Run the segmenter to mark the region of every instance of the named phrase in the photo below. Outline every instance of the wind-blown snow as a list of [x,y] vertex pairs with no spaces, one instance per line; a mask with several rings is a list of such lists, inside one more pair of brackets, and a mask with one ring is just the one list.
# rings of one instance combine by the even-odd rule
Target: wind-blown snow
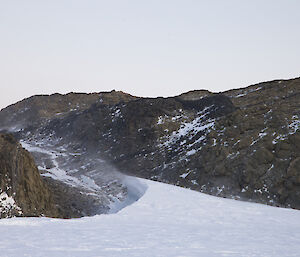
[[0,220],[0,229],[2,237],[0,242],[1,256],[57,256],[99,256],[103,257],[142,256],[148,257],[159,256],[166,257],[170,256],[205,257],[227,256],[232,257],[266,257],[299,256],[300,248],[300,212],[295,210],[272,207],[210,196],[186,189],[151,181],[141,180],[148,188],[142,199],[114,214],[97,216],[78,219],[64,220],[45,218],[16,218]]
[[145,193],[148,187],[145,183],[141,183],[138,179],[131,177],[125,176],[122,182],[126,186],[127,190],[127,196],[125,200],[118,200],[118,196],[110,205],[110,209],[109,213],[111,214],[119,212],[119,211],[128,206],[139,200]]
[[73,176],[71,176],[64,170],[60,168],[58,163],[57,160],[60,156],[66,157],[67,154],[57,151],[51,150],[51,151],[38,146],[34,146],[29,144],[24,141],[21,140],[20,142],[25,149],[31,152],[35,152],[47,154],[49,157],[52,163],[53,167],[51,168],[45,169],[42,167],[37,167],[41,170],[46,171],[46,173],[42,174],[44,176],[59,180],[73,186],[78,186],[95,191],[99,190],[99,186],[95,184],[95,182],[90,178],[86,176],[82,175],[81,175],[79,179]]
[[143,195],[137,187],[139,188],[138,181],[133,185],[129,183],[127,179],[121,174],[111,168],[111,166],[97,156],[86,155],[84,152],[76,152],[76,153],[68,151],[65,145],[63,145],[56,147],[42,140],[38,142],[33,140],[29,141],[21,140],[22,146],[33,154],[36,158],[39,170],[42,172],[41,176],[50,177],[55,180],[58,180],[80,191],[80,194],[84,194],[94,199],[93,200],[93,207],[99,205],[99,210],[95,207],[95,214],[104,213],[103,204],[106,207],[105,212],[113,213],[118,211],[137,200]]

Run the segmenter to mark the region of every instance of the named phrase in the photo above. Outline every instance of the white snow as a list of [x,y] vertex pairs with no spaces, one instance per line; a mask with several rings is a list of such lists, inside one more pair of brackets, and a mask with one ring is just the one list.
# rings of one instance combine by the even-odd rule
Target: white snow
[[[35,152],[47,154],[51,160],[53,167],[48,169],[39,166],[38,169],[47,173],[42,174],[42,176],[49,177],[53,178],[54,179],[62,181],[72,186],[77,186],[94,191],[96,191],[100,189],[98,185],[96,185],[94,181],[90,178],[84,175],[82,175],[78,178],[68,174],[64,169],[61,169],[57,161],[58,157],[65,157],[66,153],[58,151],[51,150],[37,146],[32,145],[22,140],[20,142],[25,149],[30,152]],[[71,153],[72,157],[75,154]],[[71,171],[68,172],[71,173]]]
[[188,171],[188,172],[181,175],[180,176],[180,177],[185,179],[191,172],[192,171]]
[[158,118],[157,125],[160,125],[164,123],[164,121],[163,116],[159,116]]
[[274,164],[271,164],[271,166],[268,170],[268,172],[272,170],[274,168]]
[[276,144],[280,141],[286,140],[287,139],[287,135],[284,135],[280,134],[274,139],[273,139],[272,143],[275,144]]
[[226,256],[231,257],[266,257],[299,256],[300,248],[300,211],[289,209],[278,208],[210,196],[186,189],[151,181],[141,180],[148,189],[140,200],[114,214],[89,217],[79,219],[63,220],[47,218],[16,218],[0,220],[1,241],[0,242],[0,256],[53,256],[57,257],[62,256],[84,256],[119,257],[126,256],[130,257],[139,256],[151,257],[156,256],[166,257],[175,256],[197,257],[201,256],[206,257]]
[[262,88],[263,87],[258,87],[258,88],[247,90],[242,93],[235,96],[232,96],[236,98],[237,98],[245,96],[249,94],[250,93],[261,90]]
[[290,123],[288,127],[290,131],[289,130],[289,134],[295,134],[299,129],[300,131],[300,121],[298,115],[294,115],[292,118],[292,120],[291,125]]
[[117,119],[115,118],[122,118],[122,114],[120,109],[118,108],[117,108],[113,110],[112,115],[112,120],[113,122]]
[[[132,204],[142,197],[145,193],[147,189],[148,188],[146,184],[135,178],[130,177],[126,176],[123,181],[123,182],[126,186],[128,192],[125,200],[121,200],[115,199],[115,201],[110,204],[110,209],[109,214],[113,214],[118,212],[124,208]],[[120,198],[124,197],[121,194]]]
[[239,94],[233,97],[240,98],[238,97],[242,97],[248,94],[246,93],[241,93],[243,94]]
[[211,146],[216,146],[217,144],[217,139],[213,138],[213,145]]
[[[204,117],[209,113],[205,112],[214,106],[206,107],[203,111],[198,113],[203,115],[199,116],[192,120],[188,122],[183,122],[178,130],[173,132],[168,138],[165,142],[159,145],[161,147],[169,147],[184,137],[189,136],[189,139],[191,139],[200,132],[204,132],[205,135],[200,136],[193,144],[189,145],[189,147],[191,147],[195,144],[200,142],[206,139],[206,134],[208,133],[214,128],[215,124],[215,120],[213,119],[209,119],[205,120]],[[163,137],[162,140],[163,142]]]
[[[41,176],[49,177],[62,182],[79,190],[81,194],[85,194],[91,196],[95,204],[103,205],[104,204],[112,208],[108,211],[111,213],[116,212],[137,200],[140,196],[134,187],[127,191],[125,187],[127,183],[123,176],[115,171],[101,159],[85,156],[81,153],[68,152],[65,148],[65,146],[56,147],[52,147],[46,144],[40,144],[34,141],[25,142],[24,140],[20,140],[22,146],[33,154],[43,154],[44,161],[46,159],[48,163],[42,161],[38,167],[38,169],[42,172]],[[84,158],[84,165],[78,158]],[[108,171],[104,173],[103,170]]]
[[234,152],[227,155],[227,158],[233,159],[237,157],[240,153],[239,151],[235,152]]
[[[298,131],[300,130],[300,120],[298,115],[293,115],[291,119],[290,124],[288,124],[287,129],[288,129],[288,133],[284,134],[280,134],[275,138],[274,138],[272,142],[273,144],[277,144],[280,141],[286,140],[287,139],[289,135],[293,135],[294,134]],[[275,135],[276,135],[276,133],[272,134]]]
[[214,120],[211,120],[213,121],[206,124],[201,124],[201,117],[197,117],[197,118],[192,121],[193,122],[188,122],[181,125],[180,129],[175,133],[173,134],[177,137],[185,136],[193,131],[194,133],[195,134],[196,134],[201,131],[211,128],[214,126]]
[[185,154],[188,156],[194,155],[197,151],[194,149],[190,150]]
[[[8,213],[12,210],[16,210],[20,215],[22,213],[21,209],[15,202],[14,198],[12,196],[8,196],[6,192],[1,192],[0,197],[0,213]],[[1,242],[0,244],[1,246]]]
[[258,138],[252,142],[250,146],[254,145],[255,144],[264,137],[268,135],[265,131],[269,128],[265,128],[258,134]]

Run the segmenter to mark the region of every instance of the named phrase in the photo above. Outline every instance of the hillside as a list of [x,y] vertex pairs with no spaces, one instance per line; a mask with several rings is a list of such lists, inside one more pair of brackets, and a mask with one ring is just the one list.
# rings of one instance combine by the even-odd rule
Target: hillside
[[[74,178],[82,186],[92,183],[97,188],[103,193],[100,202],[122,201],[127,197],[126,188],[119,177],[121,173],[177,185],[213,195],[262,203],[272,205],[300,209],[300,78],[289,80],[280,80],[261,83],[244,88],[220,93],[213,93],[203,90],[188,92],[177,97],[161,98],[137,98],[124,93],[115,91],[102,93],[41,96],[34,96],[6,108],[0,112],[0,122],[2,129],[11,131],[29,150],[34,148],[33,154],[43,176],[61,181],[66,184]],[[103,200],[109,192],[113,192],[107,201]],[[67,174],[71,180],[60,175]],[[105,185],[112,187],[105,189]]]

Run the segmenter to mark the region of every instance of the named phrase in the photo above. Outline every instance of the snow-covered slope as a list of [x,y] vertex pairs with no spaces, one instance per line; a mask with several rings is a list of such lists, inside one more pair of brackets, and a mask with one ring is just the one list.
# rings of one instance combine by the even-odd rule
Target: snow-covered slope
[[67,220],[44,218],[16,218],[0,220],[1,239],[0,244],[0,256],[102,256],[143,256],[147,257],[160,256],[164,257],[171,256],[202,256],[206,257],[219,256],[235,256],[239,257],[262,256],[266,257],[299,256],[300,248],[300,212],[295,210],[278,208],[210,196],[186,189],[151,181],[141,180],[142,190],[147,188],[146,192],[140,200],[114,214]]

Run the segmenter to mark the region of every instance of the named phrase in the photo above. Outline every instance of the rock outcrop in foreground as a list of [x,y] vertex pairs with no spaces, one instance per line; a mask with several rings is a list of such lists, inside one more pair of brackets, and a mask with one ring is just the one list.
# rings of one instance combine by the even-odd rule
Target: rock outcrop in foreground
[[31,155],[16,141],[12,135],[6,134],[0,134],[0,218],[16,216],[44,216],[57,217],[58,212],[53,202],[51,193],[41,179],[39,172]]
[[[56,149],[57,157],[55,164],[66,171],[66,175],[75,176],[81,184],[93,181],[103,189],[107,185],[113,185],[105,189],[104,194],[114,191],[113,197],[118,197],[118,191],[109,167],[115,167],[123,173],[173,184],[218,196],[258,202],[278,206],[300,209],[300,78],[289,80],[279,80],[261,83],[244,88],[216,94],[203,90],[189,92],[176,97],[162,98],[140,98],[114,91],[105,93],[40,96],[31,97],[4,109],[0,113],[0,123],[3,129],[13,131],[16,136],[28,145],[45,149]],[[35,154],[41,174],[55,178],[53,169],[41,155]],[[68,158],[64,157],[62,153],[69,153]]]

